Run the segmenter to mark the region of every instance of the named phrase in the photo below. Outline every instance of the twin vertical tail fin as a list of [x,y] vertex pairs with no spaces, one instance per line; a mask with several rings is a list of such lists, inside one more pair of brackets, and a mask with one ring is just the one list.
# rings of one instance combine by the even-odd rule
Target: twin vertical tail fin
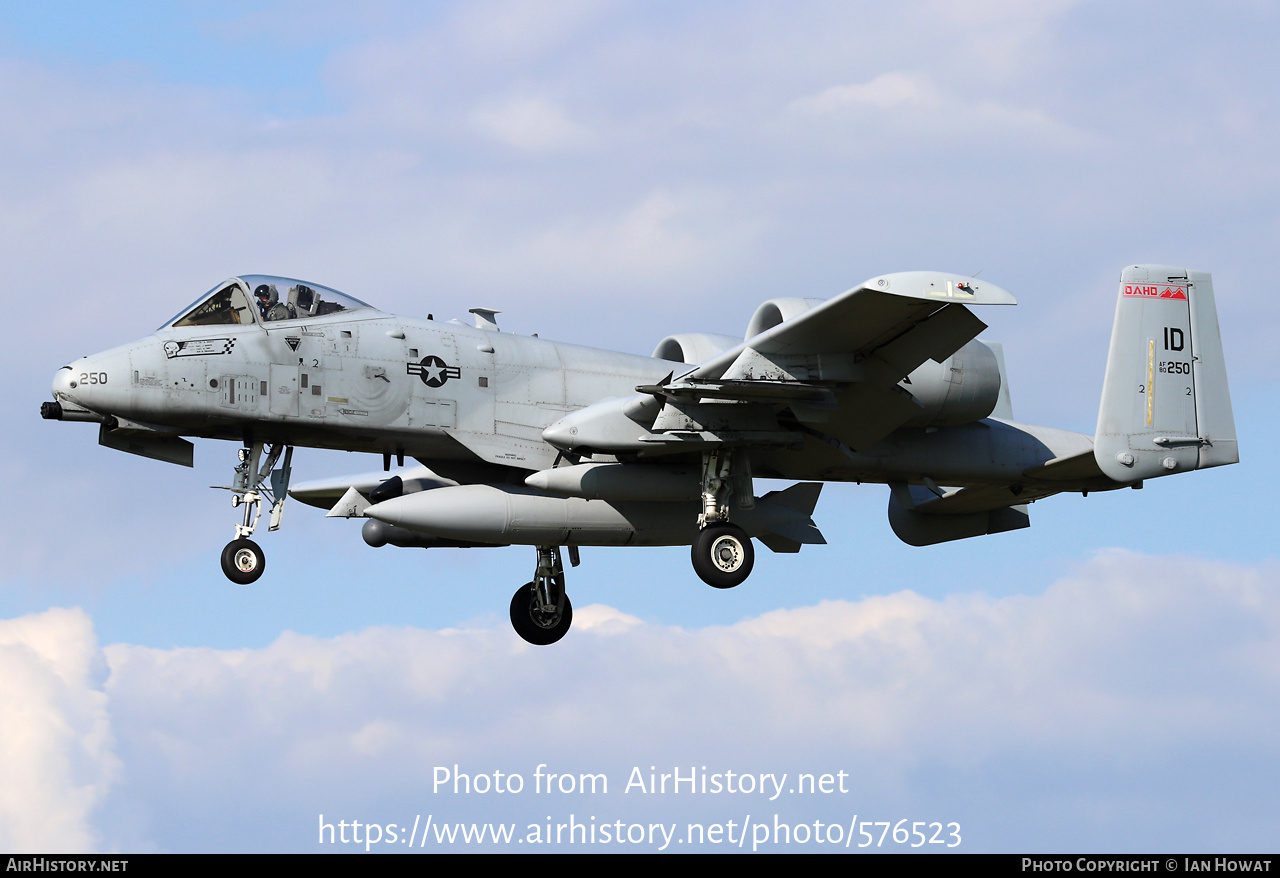
[[1130,483],[1173,473],[1239,462],[1237,442],[1210,273],[1165,266],[1128,266],[1122,273],[1094,447],[1095,460],[1105,475],[1119,482]]

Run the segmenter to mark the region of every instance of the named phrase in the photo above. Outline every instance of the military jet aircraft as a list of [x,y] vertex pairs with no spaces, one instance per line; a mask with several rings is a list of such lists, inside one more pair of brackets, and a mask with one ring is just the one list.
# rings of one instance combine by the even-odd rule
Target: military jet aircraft
[[[811,518],[824,481],[887,483],[889,524],[899,539],[918,546],[1028,527],[1028,503],[1054,494],[1138,487],[1148,478],[1238,462],[1237,445],[1210,274],[1164,266],[1135,264],[1122,272],[1096,435],[1092,436],[1014,421],[1001,346],[975,340],[986,327],[973,309],[1016,302],[1008,291],[973,277],[922,271],[879,275],[832,299],[776,298],[755,310],[742,337],[685,333],[664,338],[648,358],[499,332],[495,310],[472,308],[475,325],[394,317],[326,286],[277,277],[248,275],[225,280],[143,340],[75,361],[56,371],[44,418],[98,423],[100,445],[190,467],[193,436],[242,442],[229,491],[242,513],[220,561],[228,579],[246,585],[263,574],[266,556],[252,538],[265,505],[275,531],[287,496],[330,510],[329,516],[366,517],[363,536],[371,546],[472,547],[520,544],[536,547],[535,573],[510,601],[512,626],[529,643],[550,644],[568,632],[572,618],[560,549],[577,565],[579,546],[690,545],[696,574],[717,589],[738,586],[753,570],[753,538],[776,553],[826,542]],[[383,471],[290,486],[292,449],[297,445],[381,454]],[[794,486],[756,497],[755,477],[791,480]],[[408,456],[421,464],[389,475]]]

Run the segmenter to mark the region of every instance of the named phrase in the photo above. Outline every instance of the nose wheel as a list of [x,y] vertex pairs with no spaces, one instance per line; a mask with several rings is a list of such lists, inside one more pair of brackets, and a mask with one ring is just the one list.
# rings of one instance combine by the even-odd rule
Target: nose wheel
[[224,549],[221,556],[221,565],[224,573],[232,582],[242,585],[247,585],[257,580],[265,570],[265,555],[256,543],[246,538],[232,540]]

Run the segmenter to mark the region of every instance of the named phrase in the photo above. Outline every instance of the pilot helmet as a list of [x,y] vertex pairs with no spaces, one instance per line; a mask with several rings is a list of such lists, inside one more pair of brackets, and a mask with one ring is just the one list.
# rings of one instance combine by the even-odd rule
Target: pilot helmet
[[264,283],[257,286],[254,291],[255,297],[262,306],[269,306],[275,304],[278,300],[278,292],[274,285]]

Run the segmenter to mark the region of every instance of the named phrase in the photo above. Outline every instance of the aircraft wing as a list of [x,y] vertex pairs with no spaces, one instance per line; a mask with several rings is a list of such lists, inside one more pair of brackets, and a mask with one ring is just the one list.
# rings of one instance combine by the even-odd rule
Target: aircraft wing
[[[788,406],[800,422],[825,423],[838,411],[839,441],[865,449],[921,413],[922,405],[898,384],[929,359],[941,363],[977,336],[986,326],[966,305],[1017,304],[1012,294],[996,286],[967,277],[937,272],[905,272],[874,277],[850,291],[770,327],[681,376],[636,390],[668,399],[668,410],[654,429],[664,434],[658,441],[688,441],[692,435],[681,436],[679,413],[689,414],[690,431],[705,437],[707,430],[693,430],[700,418],[691,408],[708,400]],[[776,437],[761,436],[761,441],[774,441]]]
[[[761,306],[752,320],[752,335],[744,342],[683,373],[635,389],[645,398],[617,398],[574,412],[547,428],[541,438],[558,449],[637,453],[644,456],[682,454],[722,446],[790,446],[804,441],[805,425],[819,425],[824,439],[847,451],[869,448],[903,425],[930,413],[926,406],[944,400],[962,381],[951,377],[964,371],[960,351],[986,327],[967,305],[1016,304],[1012,295],[995,285],[962,276],[937,272],[907,272],[878,276],[829,301],[810,307],[802,300],[774,300]],[[998,381],[995,356],[984,347],[973,355],[989,360],[990,380]],[[951,357],[951,370],[938,365],[928,377],[916,371],[929,360],[941,365]],[[976,419],[965,410],[963,421]]]
[[[953,274],[917,271],[882,275],[794,317],[771,326],[740,345],[699,366],[688,377],[702,381],[719,378],[786,377],[798,381],[830,375],[829,380],[857,380],[872,367],[882,367],[895,374],[894,384],[927,359],[943,360],[987,327],[965,305],[1017,304],[1012,294],[992,284]],[[758,360],[775,361],[773,371]],[[789,365],[804,375],[786,371]],[[872,361],[861,370],[853,367]]]

